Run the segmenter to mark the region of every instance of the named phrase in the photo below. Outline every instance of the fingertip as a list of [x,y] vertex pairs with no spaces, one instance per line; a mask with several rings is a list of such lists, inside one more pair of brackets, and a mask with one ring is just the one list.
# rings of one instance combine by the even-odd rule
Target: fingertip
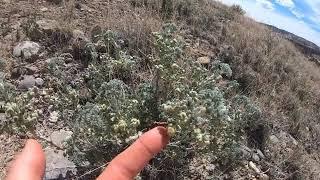
[[29,150],[34,151],[41,151],[42,153],[42,145],[35,140],[33,139],[28,139],[25,144],[25,146],[23,150],[24,151],[28,151],[26,150],[31,151]]
[[167,132],[167,128],[163,127],[155,127],[144,134],[129,147],[123,152],[113,159],[108,166],[98,178],[100,180],[106,180],[113,179],[124,180],[131,179],[137,175],[152,158],[164,148],[165,148],[169,141],[169,136]]
[[25,146],[20,154],[16,156],[15,160],[13,162],[8,174],[7,179],[8,180],[18,180],[22,179],[26,180],[37,179],[42,179],[44,173],[45,167],[45,156],[41,145],[35,140],[30,139],[26,142]]
[[169,141],[169,136],[167,130],[167,128],[160,126],[159,126],[152,129],[144,134],[139,138],[142,143],[153,153],[151,154],[155,154],[162,150],[164,148],[165,148]]

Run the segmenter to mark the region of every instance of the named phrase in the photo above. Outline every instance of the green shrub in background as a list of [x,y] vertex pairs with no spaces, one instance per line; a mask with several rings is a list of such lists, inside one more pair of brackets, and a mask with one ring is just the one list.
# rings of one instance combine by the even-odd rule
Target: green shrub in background
[[0,133],[4,131],[11,132],[9,133],[23,134],[27,132],[32,129],[36,118],[38,117],[38,113],[34,104],[35,102],[30,100],[34,99],[35,93],[33,93],[37,91],[30,91],[23,93],[16,93],[13,85],[8,82],[5,77],[5,72],[3,72],[6,68],[6,63],[4,59],[0,59],[0,112],[5,114],[6,118],[0,120]]

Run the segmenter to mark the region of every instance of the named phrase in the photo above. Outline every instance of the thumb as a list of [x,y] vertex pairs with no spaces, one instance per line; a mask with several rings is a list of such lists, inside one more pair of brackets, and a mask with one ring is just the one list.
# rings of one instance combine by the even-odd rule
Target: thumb
[[20,154],[16,156],[16,157],[11,166],[8,173],[7,180],[41,180],[44,174],[45,168],[45,156],[41,146],[37,141],[33,140],[28,140],[24,148]]

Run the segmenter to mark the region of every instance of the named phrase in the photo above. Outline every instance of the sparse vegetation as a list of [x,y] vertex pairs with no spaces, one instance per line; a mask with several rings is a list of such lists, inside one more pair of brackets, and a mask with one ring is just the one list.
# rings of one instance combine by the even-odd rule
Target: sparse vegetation
[[[217,2],[208,0],[131,0],[127,2],[110,1],[97,3],[91,2],[82,3],[73,1],[49,5],[53,9],[62,6],[72,8],[68,13],[68,23],[60,21],[62,14],[50,14],[50,18],[58,25],[41,29],[38,22],[42,17],[35,15],[30,18],[25,18],[20,28],[13,33],[17,40],[23,39],[35,41],[41,44],[41,53],[31,62],[8,55],[4,61],[0,56],[0,132],[32,137],[47,141],[52,131],[63,129],[71,130],[73,134],[64,148],[69,158],[86,172],[109,161],[157,122],[166,123],[171,137],[170,145],[152,160],[138,177],[144,179],[220,179],[261,178],[267,176],[273,179],[318,179],[320,174],[319,149],[320,128],[318,121],[320,117],[319,109],[320,69],[292,44],[263,26],[244,16],[245,12],[238,6],[227,7]],[[17,88],[25,76],[34,76],[44,81],[41,85],[34,83],[35,87],[25,90]],[[1,22],[6,28],[3,37],[10,33],[10,21]],[[84,178],[92,178],[100,172],[93,172]],[[83,31],[75,29],[81,26]],[[302,156],[293,156],[297,152]]]

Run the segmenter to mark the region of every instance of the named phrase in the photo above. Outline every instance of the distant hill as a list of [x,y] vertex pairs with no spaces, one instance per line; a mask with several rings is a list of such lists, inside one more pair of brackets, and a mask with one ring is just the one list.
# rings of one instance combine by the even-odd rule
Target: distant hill
[[316,44],[305,39],[301,37],[287,31],[283,30],[271,25],[261,23],[271,29],[275,32],[279,34],[283,37],[291,41],[301,49],[304,53],[309,54],[313,54],[320,55],[320,47],[316,45]]

